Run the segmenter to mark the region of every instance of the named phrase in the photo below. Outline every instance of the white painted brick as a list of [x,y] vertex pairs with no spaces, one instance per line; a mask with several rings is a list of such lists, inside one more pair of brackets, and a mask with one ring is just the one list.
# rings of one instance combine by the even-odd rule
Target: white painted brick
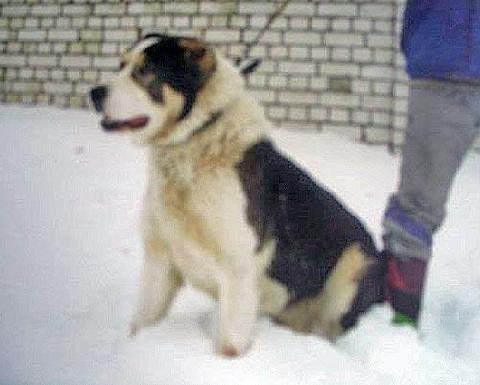
[[102,37],[102,30],[98,29],[85,29],[80,32],[80,36],[82,41],[101,41]]
[[53,55],[45,56],[40,56],[34,55],[36,56],[30,56],[28,59],[28,63],[30,66],[45,67],[52,67],[56,65],[57,65],[57,57]]
[[227,28],[228,26],[227,17],[226,17],[223,15],[214,15],[210,17],[210,23],[209,27],[216,28]]
[[332,121],[337,122],[348,122],[349,120],[349,111],[345,109],[336,108],[332,108],[330,111],[329,117]]
[[63,8],[63,14],[66,15],[72,16],[81,15],[88,15],[91,11],[90,6],[86,4],[64,4],[62,10]]
[[314,3],[298,2],[290,2],[285,9],[284,12],[285,15],[312,16],[311,15],[315,14],[315,12],[316,8]]
[[372,61],[372,50],[371,50],[367,48],[354,48],[353,53],[353,60],[359,62],[363,63],[364,62],[368,62]]
[[67,79],[73,81],[77,81],[81,79],[81,72],[78,70],[69,70],[66,72],[67,78]]
[[284,36],[285,41],[286,43],[298,45],[315,46],[319,45],[321,42],[321,37],[319,33],[313,32],[303,32],[287,31]]
[[145,3],[136,2],[128,4],[128,14],[137,15],[145,14]]
[[[232,27],[238,27],[242,28],[247,26],[247,18],[244,16],[232,16],[231,19],[231,23]],[[203,4],[203,3],[204,2],[200,3]]]
[[334,48],[332,49],[332,53],[331,55],[333,60],[338,61],[346,61],[346,62],[351,60],[351,53],[350,49],[346,48]]
[[362,104],[365,108],[375,110],[390,110],[392,107],[392,100],[390,97],[376,96],[364,96]]
[[287,104],[313,104],[318,103],[318,94],[311,92],[298,92],[284,91],[279,93],[279,102]]
[[103,26],[108,29],[115,29],[119,28],[120,24],[120,22],[118,18],[115,18],[111,17],[109,18],[105,18],[104,21]]
[[327,109],[323,107],[314,106],[311,110],[311,118],[314,120],[326,120],[327,118]]
[[164,12],[166,13],[181,14],[188,14],[188,15],[196,13],[198,10],[198,2],[173,1],[169,1],[164,3]]
[[325,44],[328,46],[364,46],[364,40],[363,36],[359,34],[337,33],[325,33]]
[[267,108],[268,117],[272,119],[283,119],[287,117],[287,109],[286,107],[276,106]]
[[93,66],[96,68],[107,69],[118,69],[119,67],[119,58],[117,57],[95,57],[93,62]]
[[45,39],[47,35],[47,32],[43,30],[20,30],[18,36],[19,40],[24,41],[41,41]]
[[318,31],[324,31],[328,29],[329,25],[329,20],[326,18],[320,18],[316,17],[312,19],[312,29]]
[[65,95],[71,93],[73,86],[70,82],[66,83],[65,83],[48,82],[44,84],[44,90],[49,93],[57,94],[61,94]]
[[254,90],[250,90],[250,92],[256,100],[258,100],[263,103],[270,103],[275,101],[275,92],[270,90],[262,90],[256,89]]
[[351,30],[351,23],[350,19],[342,18],[336,18],[332,20],[332,28],[334,31],[347,32]]
[[18,92],[22,92],[31,94],[40,91],[41,87],[41,83],[29,82],[21,82],[17,81],[13,83],[13,91]]
[[94,13],[98,15],[122,15],[126,14],[126,4],[120,3],[102,3],[100,4],[95,4],[95,6]]
[[371,121],[371,116],[370,118],[371,113],[367,111],[358,110],[354,110],[352,114],[352,121],[356,123],[367,123]]
[[76,68],[89,68],[91,65],[91,60],[90,56],[76,55],[70,56],[66,55],[61,57],[61,61],[60,62],[61,66]]
[[230,30],[226,29],[218,30],[210,30],[210,29],[206,31],[206,40],[214,43],[223,42],[236,41],[240,39],[240,32],[237,30]]
[[88,22],[88,26],[95,28],[98,28],[102,26],[102,18],[98,17],[89,17]]
[[65,71],[61,69],[54,69],[50,71],[50,80],[65,80],[66,76],[65,75]]
[[260,88],[265,86],[266,84],[266,75],[262,74],[254,73],[248,77],[248,85],[251,87],[256,87]]
[[268,83],[269,87],[274,88],[279,88],[284,89],[287,85],[287,78],[286,76],[278,75],[273,75],[269,77]]
[[267,17],[264,15],[252,15],[250,18],[250,27],[254,28],[259,29],[263,28],[266,24],[267,22]]
[[377,65],[369,65],[363,67],[361,72],[361,76],[365,78],[374,79],[391,79],[393,75],[394,71],[394,70],[391,66]]
[[308,79],[310,78],[303,76],[291,76],[289,80],[288,85],[289,89],[294,90],[304,90],[308,88]]
[[391,21],[377,20],[374,23],[374,30],[378,32],[385,33],[391,33],[393,27]]
[[306,108],[302,107],[290,107],[288,111],[288,118],[294,120],[302,120],[300,121],[306,120],[307,116],[307,112]]
[[308,59],[309,57],[309,49],[306,47],[291,47],[289,51],[290,53],[290,57],[294,59]]
[[394,37],[389,35],[373,34],[368,34],[367,37],[367,44],[369,47],[373,47],[388,48],[394,47]]
[[56,5],[52,5],[40,4],[38,5],[33,5],[31,10],[31,14],[35,16],[54,16],[59,14],[60,12],[60,6]]
[[394,5],[378,4],[365,4],[360,6],[360,17],[367,17],[376,19],[379,18],[391,19],[394,15],[394,9],[395,11]]
[[25,23],[25,19],[20,17],[10,18],[10,23],[9,25],[11,29],[19,29],[24,27]]
[[[173,23],[174,27],[179,28],[181,28],[188,27],[190,23],[190,18],[186,16],[176,16],[175,18],[174,16]],[[153,25],[153,21],[152,19],[152,23]]]
[[5,40],[5,41],[9,39],[9,30],[4,29],[0,29],[0,40]]
[[394,88],[394,93],[395,97],[400,98],[404,98],[408,97],[409,93],[409,88],[407,84],[396,84]]
[[358,79],[352,81],[352,92],[355,94],[362,94],[362,95],[371,93],[371,82],[367,80],[358,80]]
[[379,64],[389,64],[393,63],[394,58],[394,54],[393,50],[389,49],[375,49],[374,52],[374,61]]
[[292,29],[301,30],[305,30],[309,29],[310,26],[309,19],[304,17],[294,17],[290,18],[290,28]]
[[249,2],[241,1],[243,2],[239,2],[239,13],[256,14],[270,14],[275,11],[275,5],[274,3],[265,1],[265,2],[256,1],[254,2]]
[[327,47],[319,47],[315,48],[316,47],[312,48],[312,58],[318,60],[326,60],[329,58],[331,49]]
[[269,56],[276,59],[279,58],[284,58],[288,56],[288,49],[285,47],[271,47],[269,50]]
[[374,93],[377,95],[387,95],[391,94],[392,90],[391,82],[383,81],[380,82],[376,81],[375,83],[374,81],[373,87]]
[[381,112],[374,112],[372,115],[374,124],[381,126],[389,126],[390,122],[390,115],[389,113]]
[[137,31],[133,29],[125,29],[123,30],[105,30],[104,33],[104,37],[105,41],[128,42],[132,43],[137,39],[138,35]]
[[3,5],[2,10],[2,16],[25,16],[28,14],[29,10],[29,6],[25,5],[20,5],[16,4],[18,5]]
[[76,30],[52,30],[48,31],[48,39],[52,41],[74,41],[78,39],[78,31]]
[[360,105],[360,100],[359,96],[346,94],[322,93],[320,96],[320,104],[327,106],[337,106],[352,107],[356,107]]
[[371,31],[373,28],[373,24],[371,20],[365,19],[355,19],[353,22],[353,28],[355,31],[366,32]]
[[395,111],[398,113],[403,114],[407,114],[408,110],[408,100],[406,99],[396,99],[395,102]]
[[236,2],[232,1],[203,1],[203,0],[199,2],[200,4],[200,13],[213,14],[227,14],[225,13],[232,14],[237,13]]
[[30,28],[34,29],[38,28],[40,24],[40,20],[37,18],[29,17],[25,19],[25,26],[26,28]]
[[283,62],[279,62],[279,68],[280,72],[289,73],[303,73],[307,74],[316,72],[315,71],[315,64],[310,62],[292,62],[287,61]]
[[318,91],[321,90],[326,90],[328,87],[328,82],[326,78],[322,77],[315,77],[311,79],[311,86],[312,90]]
[[0,55],[0,64],[1,66],[14,67],[20,67],[25,65],[26,63],[26,57],[22,55]]
[[317,14],[319,15],[326,16],[343,17],[347,16],[348,17],[352,17],[357,15],[357,6],[354,4],[325,4],[321,3],[318,5]]
[[341,75],[339,76],[345,75],[358,76],[360,72],[359,66],[355,64],[327,63],[321,63],[321,73],[328,75]]

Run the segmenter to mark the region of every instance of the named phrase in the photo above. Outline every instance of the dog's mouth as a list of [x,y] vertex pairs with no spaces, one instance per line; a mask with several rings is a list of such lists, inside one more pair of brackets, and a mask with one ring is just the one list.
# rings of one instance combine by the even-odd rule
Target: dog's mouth
[[146,126],[149,121],[149,117],[144,115],[139,115],[141,116],[136,116],[130,119],[122,120],[113,120],[108,118],[104,118],[101,122],[102,128],[106,131],[128,131],[137,130],[142,128]]

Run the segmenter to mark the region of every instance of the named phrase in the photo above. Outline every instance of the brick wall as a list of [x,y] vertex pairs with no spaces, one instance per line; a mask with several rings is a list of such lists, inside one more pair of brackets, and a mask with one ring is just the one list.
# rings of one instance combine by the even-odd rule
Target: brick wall
[[[403,0],[325,0],[319,1],[293,0],[250,54],[264,58],[262,66],[249,79],[248,86],[265,107],[266,115],[279,126],[298,128],[353,130],[366,141],[381,141],[393,136],[396,142],[400,142],[405,121],[407,89],[401,56],[398,52],[398,18]],[[12,103],[46,103],[62,106],[83,107],[87,105],[85,94],[92,85],[106,81],[118,67],[118,55],[137,38],[139,32],[165,32],[202,37],[218,46],[228,55],[233,57],[242,53],[243,42],[251,41],[266,22],[268,16],[279,5],[280,1],[169,1],[19,0],[2,0],[0,7],[0,101]]]

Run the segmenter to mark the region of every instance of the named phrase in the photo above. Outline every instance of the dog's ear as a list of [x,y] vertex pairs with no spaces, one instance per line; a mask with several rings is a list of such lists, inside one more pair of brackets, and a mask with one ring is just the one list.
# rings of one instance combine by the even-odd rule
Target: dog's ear
[[204,42],[197,39],[191,38],[184,38],[179,41],[179,46],[182,47],[185,51],[184,55],[186,60],[197,65],[202,73],[205,80],[215,71],[216,67],[216,61],[215,54],[213,48]]

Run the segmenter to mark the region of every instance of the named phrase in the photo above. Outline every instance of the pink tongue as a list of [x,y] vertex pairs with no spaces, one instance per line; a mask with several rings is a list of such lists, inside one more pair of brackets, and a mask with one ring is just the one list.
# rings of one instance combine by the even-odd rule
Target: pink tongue
[[137,128],[142,127],[148,122],[149,118],[144,116],[140,116],[132,119],[123,121],[122,124],[127,126],[130,128]]

